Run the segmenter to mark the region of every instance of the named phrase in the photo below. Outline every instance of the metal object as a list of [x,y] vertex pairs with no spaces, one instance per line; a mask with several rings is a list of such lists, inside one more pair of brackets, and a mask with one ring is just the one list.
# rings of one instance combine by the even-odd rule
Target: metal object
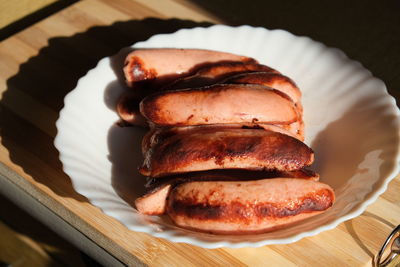
[[[391,266],[395,267],[400,266],[400,225],[398,225],[391,233],[386,240],[377,255],[374,257],[373,262],[373,266],[376,267],[387,267]],[[389,248],[390,250],[388,256],[387,256],[383,259],[382,260],[383,255]],[[389,247],[390,244],[390,248]]]

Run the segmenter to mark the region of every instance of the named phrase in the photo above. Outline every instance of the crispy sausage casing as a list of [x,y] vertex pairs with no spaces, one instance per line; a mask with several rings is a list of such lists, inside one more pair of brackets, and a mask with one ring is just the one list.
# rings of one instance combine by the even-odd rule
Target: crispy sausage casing
[[253,122],[279,124],[289,124],[297,121],[299,115],[293,101],[286,95],[276,90],[266,87],[258,85],[235,85],[215,85],[202,88],[160,92],[146,97],[140,104],[140,110],[143,116],[156,125],[163,126],[173,126],[196,125],[223,123],[249,123]]
[[151,142],[151,147],[143,148],[146,152],[144,156],[144,162],[140,170],[141,174],[154,177],[164,176],[169,174],[186,172],[228,168],[261,170],[265,169],[285,171],[296,170],[310,165],[313,161],[314,155],[312,150],[306,145],[297,139],[287,135],[262,129],[255,129],[203,128],[199,129],[193,128],[193,130],[183,131],[183,132],[165,136]]
[[334,194],[332,189],[326,184],[309,180],[285,178],[276,178],[253,181],[190,182],[179,185],[172,190],[169,196],[167,204],[167,212],[173,221],[179,226],[186,228],[219,234],[241,234],[270,231],[289,225],[327,210],[334,203]]

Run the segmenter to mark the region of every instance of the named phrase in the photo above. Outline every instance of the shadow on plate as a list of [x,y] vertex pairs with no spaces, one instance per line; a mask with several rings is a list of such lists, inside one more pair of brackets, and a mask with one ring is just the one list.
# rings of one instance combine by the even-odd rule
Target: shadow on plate
[[[321,181],[325,182],[334,188],[337,195],[337,201],[334,205],[343,212],[347,208],[346,214],[358,209],[368,199],[382,186],[384,178],[388,176],[396,167],[396,158],[399,148],[398,127],[396,116],[387,111],[387,106],[373,96],[368,96],[358,101],[351,107],[338,119],[332,122],[316,136],[311,146],[315,152],[315,160],[313,167],[321,176]],[[374,254],[363,237],[368,236],[358,222],[359,218],[344,222],[346,229],[360,248],[373,259]],[[365,210],[361,216],[370,217],[389,227],[394,228],[393,224]],[[386,132],[382,129],[391,129]],[[364,231],[364,235],[359,233]]]
[[[115,54],[122,48],[147,39],[154,34],[174,32],[182,28],[190,28],[200,26],[209,26],[209,23],[200,23],[175,19],[165,20],[150,18],[147,19],[118,22],[108,26],[97,26],[69,37],[56,37],[49,40],[48,45],[40,49],[39,53],[20,65],[18,72],[7,80],[7,90],[3,93],[1,102],[2,108],[0,115],[2,144],[8,150],[10,159],[14,164],[18,165],[37,182],[46,185],[56,194],[65,197],[70,197],[80,201],[88,201],[84,197],[75,192],[70,179],[63,171],[58,152],[53,143],[57,131],[55,124],[63,105],[63,99],[70,91],[74,89],[79,78],[86,74],[88,70],[93,68],[101,58]],[[110,134],[114,136],[114,132]]]
[[112,164],[111,179],[112,187],[119,196],[133,207],[135,199],[145,193],[145,188],[146,178],[138,173],[138,167],[142,164],[143,160],[141,149],[141,142],[146,130],[145,128],[133,127],[121,127],[117,125],[113,125],[109,130],[108,134],[109,158]]
[[[397,164],[395,156],[398,154],[399,144],[397,119],[395,115],[387,112],[387,104],[379,103],[375,96],[365,96],[354,104],[338,119],[327,125],[315,138],[311,145],[315,153],[315,159],[312,168],[321,175],[321,181],[327,183],[336,190],[344,187],[353,179],[360,179],[364,173],[372,173],[376,174],[376,181],[381,180],[380,182],[393,171]],[[363,164],[364,161],[368,162],[373,161],[374,164],[369,165]],[[382,184],[371,184],[375,187],[380,187]],[[390,127],[394,128],[390,131],[383,131],[383,129],[389,129]],[[375,161],[379,159],[380,165]],[[377,166],[379,169],[371,169]]]

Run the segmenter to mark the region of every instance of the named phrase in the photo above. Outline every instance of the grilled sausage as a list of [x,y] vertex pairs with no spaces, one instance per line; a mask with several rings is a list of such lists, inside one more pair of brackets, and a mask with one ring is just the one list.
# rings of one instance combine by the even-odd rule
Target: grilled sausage
[[128,54],[125,61],[124,72],[127,84],[132,87],[136,82],[152,81],[158,84],[169,82],[179,77],[187,76],[196,72],[200,68],[208,64],[223,61],[247,61],[256,62],[256,60],[248,57],[222,52],[198,49],[181,49],[164,48],[160,49],[138,49]]
[[319,174],[311,170],[304,168],[292,171],[256,171],[236,169],[223,169],[203,171],[182,173],[166,177],[160,178],[146,177],[146,182],[145,186],[149,192],[161,187],[165,184],[171,184],[174,186],[181,183],[195,181],[242,181],[257,180],[271,178],[293,178],[306,179],[315,181],[319,181]]
[[135,205],[139,213],[149,215],[161,215],[165,213],[166,207],[166,202],[171,189],[177,185],[187,182],[198,181],[244,181],[257,180],[269,178],[283,177],[303,179],[318,181],[319,179],[319,175],[312,171],[304,169],[288,172],[280,172],[276,171],[264,172],[259,172],[243,170],[234,170],[218,170],[199,172],[181,174],[161,179],[156,179],[148,177],[148,181],[146,185],[148,192],[144,195],[135,200]]
[[278,132],[292,136],[302,141],[304,141],[304,123],[301,117],[298,120],[290,124],[284,125],[265,124],[261,123],[257,124],[258,126],[267,130],[270,130]]
[[139,104],[142,99],[144,98],[135,92],[131,91],[126,91],[128,92],[123,93],[120,97],[117,104],[117,112],[121,119],[126,123],[130,125],[134,125],[144,127],[148,126],[148,124],[146,120],[142,115],[140,112],[139,108]]
[[278,73],[268,72],[251,72],[253,73],[248,73],[235,75],[227,78],[223,83],[246,84],[257,84],[267,86],[281,91],[286,94],[296,103],[301,100],[301,93],[299,89],[295,83],[288,77]]
[[258,85],[235,85],[215,85],[202,88],[173,91],[160,92],[146,97],[140,104],[140,110],[143,116],[147,118],[151,123],[161,126],[171,126],[198,125],[222,123],[250,123],[289,124],[297,121],[299,115],[293,101],[286,95],[276,90],[266,87]]
[[144,161],[142,166],[139,171],[146,176],[159,177],[177,173],[227,168],[261,170],[265,169],[272,170],[287,171],[296,170],[310,165],[313,161],[314,155],[312,150],[306,145],[300,141],[288,135],[261,129],[215,129],[203,128],[183,132],[164,137],[160,140],[156,140],[144,155]]
[[309,180],[285,178],[276,178],[252,181],[240,181],[228,182],[224,181],[216,182],[190,182],[181,184],[175,187],[169,195],[166,209],[169,216],[177,225],[185,228],[217,234],[241,234],[267,232],[292,224],[320,213],[332,206],[335,198],[333,190],[326,184]]
[[240,61],[228,62],[224,61],[217,63],[208,65],[200,69],[195,75],[180,79],[175,80],[173,83],[161,88],[157,86],[144,88],[141,90],[132,90],[125,93],[120,99],[117,106],[118,113],[123,120],[129,124],[143,126],[143,116],[140,115],[139,108],[139,102],[145,97],[159,91],[163,91],[190,88],[196,88],[211,85],[216,83],[228,76],[233,74],[254,71],[275,71],[269,67],[262,65],[252,61]]
[[[182,131],[194,127],[215,127],[238,128],[264,128],[264,129],[282,133],[296,138],[304,142],[304,124],[301,118],[299,120],[287,125],[280,125],[257,123],[229,124],[223,124],[207,125],[197,126],[175,127],[164,129],[166,128],[154,128],[149,131],[143,139],[143,153],[145,153],[151,142],[161,134],[165,135],[165,132]],[[139,111],[139,105],[134,93],[130,92],[126,92],[121,98],[117,106],[117,111],[121,119],[129,125],[134,125],[144,127],[148,127],[148,124],[146,120]]]
[[149,215],[160,215],[164,213],[166,209],[166,200],[169,194],[171,187],[171,183],[166,183],[154,189],[147,193],[143,196],[135,200],[135,206],[139,213]]
[[253,61],[225,61],[208,65],[201,68],[193,75],[186,77],[178,79],[163,88],[162,90],[173,90],[189,88],[201,87],[211,85],[216,83],[233,75],[241,73],[261,72],[270,73],[279,73],[279,72],[270,67],[263,65]]
[[162,142],[166,139],[176,134],[181,134],[195,131],[204,129],[208,129],[208,131],[214,130],[235,129],[263,129],[280,133],[288,135],[296,138],[302,141],[304,140],[304,136],[302,136],[298,133],[299,129],[298,122],[295,122],[289,125],[283,125],[279,126],[270,124],[252,124],[254,123],[246,124],[217,124],[209,125],[193,126],[171,127],[155,127],[150,129],[145,135],[142,140],[142,154],[145,155],[149,149]]
[[288,125],[279,125],[281,126],[270,124],[258,124],[258,126],[266,130],[277,132],[291,136],[300,140],[300,141],[304,141],[304,137],[303,130],[302,132],[300,128],[299,130],[299,123],[297,122],[295,122]]
[[248,73],[236,75],[227,78],[221,83],[246,84],[257,84],[267,86],[278,90],[288,95],[294,102],[298,110],[299,114],[302,114],[303,108],[301,102],[301,91],[294,82],[290,78],[279,73],[267,72],[251,72],[253,73]]

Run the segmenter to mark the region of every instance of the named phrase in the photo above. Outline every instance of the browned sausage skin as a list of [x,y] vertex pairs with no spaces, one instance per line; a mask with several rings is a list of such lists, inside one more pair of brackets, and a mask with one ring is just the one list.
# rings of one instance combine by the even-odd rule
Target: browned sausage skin
[[223,52],[199,49],[185,49],[164,48],[160,49],[138,49],[128,54],[125,61],[124,72],[127,84],[132,87],[137,83],[145,81],[155,82],[157,84],[164,84],[178,78],[192,74],[205,65],[217,62],[226,61],[249,61],[256,62],[254,59],[247,57]]
[[231,76],[239,74],[257,72],[264,72],[279,73],[279,72],[270,67],[260,64],[253,60],[249,60],[247,61],[230,61],[218,62],[213,64],[207,65],[201,68],[193,75],[186,77],[181,78],[176,80],[170,84],[162,88],[162,90],[173,90],[198,87],[201,87],[214,84],[219,82]]
[[226,123],[249,123],[253,122],[275,124],[289,124],[297,121],[299,115],[293,101],[286,95],[277,90],[267,87],[259,85],[228,85],[220,84],[201,88],[160,92],[147,97],[140,103],[140,110],[143,116],[155,125],[166,126],[201,125],[207,124]]
[[314,156],[313,151],[306,145],[300,141],[290,136],[279,133],[266,130],[254,129],[214,129],[202,128],[175,134],[158,140],[159,142],[154,142],[144,155],[144,161],[142,166],[139,171],[146,176],[158,177],[178,173],[227,168],[260,170],[264,169],[286,171],[296,170],[308,166],[313,162]]
[[253,181],[237,181],[229,182],[225,181],[201,182],[189,182],[176,186],[169,195],[166,209],[168,214],[177,225],[186,228],[218,234],[242,234],[271,231],[294,223],[309,217],[319,214],[332,206],[335,198],[333,191],[328,185],[310,180],[285,178],[276,178]]

